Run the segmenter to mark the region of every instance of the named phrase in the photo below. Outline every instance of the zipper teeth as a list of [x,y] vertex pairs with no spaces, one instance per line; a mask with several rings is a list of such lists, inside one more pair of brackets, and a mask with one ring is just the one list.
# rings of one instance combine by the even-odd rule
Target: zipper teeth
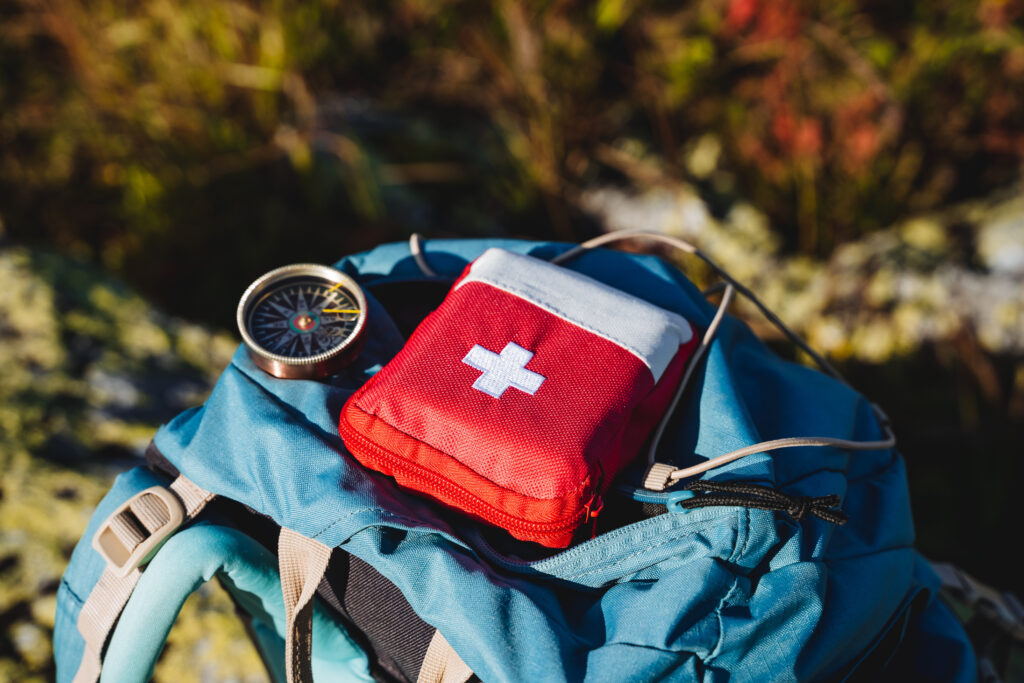
[[369,451],[371,456],[392,465],[397,464],[401,465],[405,474],[421,480],[444,492],[474,513],[488,519],[499,518],[504,528],[543,533],[554,533],[574,528],[580,524],[579,518],[587,516],[588,512],[586,508],[567,522],[554,522],[550,523],[530,522],[518,518],[483,501],[441,476],[415,463],[409,461],[380,446],[352,429],[346,421],[342,420],[342,427],[345,439],[354,439],[364,452]]

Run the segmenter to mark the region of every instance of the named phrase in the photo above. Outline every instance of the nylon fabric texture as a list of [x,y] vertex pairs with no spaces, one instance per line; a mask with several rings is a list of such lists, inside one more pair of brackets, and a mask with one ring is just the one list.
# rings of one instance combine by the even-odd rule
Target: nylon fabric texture
[[324,600],[358,627],[366,637],[368,652],[389,675],[398,680],[415,681],[430,642],[436,630],[418,617],[395,586],[366,563],[344,552],[333,555],[319,594]]
[[[244,504],[331,548],[340,546],[390,579],[424,620],[437,628],[469,667],[484,681],[621,681],[625,680],[788,681],[855,676],[858,663],[892,640],[881,637],[888,624],[907,624],[897,650],[883,653],[894,672],[920,672],[942,680],[971,681],[975,662],[964,633],[935,596],[938,580],[915,551],[903,460],[894,451],[851,453],[829,448],[801,448],[744,458],[704,474],[706,478],[765,484],[802,497],[838,493],[851,522],[840,528],[811,518],[797,524],[782,514],[742,508],[709,508],[664,514],[623,526],[541,559],[526,559],[494,545],[476,524],[401,489],[386,477],[362,468],[347,456],[335,427],[343,403],[400,350],[405,340],[373,295],[374,287],[403,282],[451,282],[489,246],[550,259],[571,245],[481,240],[425,242],[422,253],[439,278],[424,278],[406,244],[386,245],[335,264],[366,288],[369,300],[367,346],[355,363],[328,382],[275,379],[257,369],[240,348],[204,406],[186,412],[159,430],[155,442],[169,460],[200,487]],[[815,371],[777,359],[742,323],[726,317],[662,444],[658,460],[683,467],[762,440],[811,434],[875,440],[881,435],[866,399]],[[672,267],[656,258],[594,249],[566,266],[677,314],[703,329],[714,313],[697,289]],[[67,580],[81,591],[96,582],[95,560],[79,547]],[[77,612],[70,595],[58,609],[59,661],[79,646],[65,625]],[[625,498],[648,503],[665,502],[668,496],[626,487]],[[619,483],[639,486],[640,472],[625,472]],[[906,613],[918,595],[924,596],[921,612]],[[123,487],[145,476],[137,473],[116,486]]]

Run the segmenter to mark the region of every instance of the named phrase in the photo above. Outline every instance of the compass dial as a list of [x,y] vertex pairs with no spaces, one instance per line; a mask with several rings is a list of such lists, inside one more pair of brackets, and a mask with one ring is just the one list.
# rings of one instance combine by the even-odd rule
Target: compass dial
[[278,377],[295,378],[319,377],[335,372],[353,359],[358,352],[365,320],[366,300],[356,282],[335,269],[314,264],[297,264],[277,269],[261,277],[250,286],[239,303],[238,316],[239,329],[253,359],[263,369]]

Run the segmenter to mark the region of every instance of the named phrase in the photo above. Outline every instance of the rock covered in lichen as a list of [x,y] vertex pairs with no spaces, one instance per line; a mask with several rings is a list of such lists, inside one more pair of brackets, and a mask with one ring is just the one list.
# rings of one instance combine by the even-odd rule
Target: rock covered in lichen
[[[58,585],[67,562],[96,505],[118,471],[135,464],[158,425],[203,399],[236,346],[227,334],[212,332],[160,314],[122,285],[68,259],[28,248],[0,247],[0,419],[0,681],[45,681],[53,678],[51,639]],[[227,595],[211,588],[189,598],[154,677],[178,682],[227,679],[262,680],[265,674],[235,615]]]
[[[837,357],[877,362],[913,352],[925,344],[950,340],[961,333],[975,336],[983,349],[992,353],[1013,356],[1024,353],[1024,197],[1014,196],[952,208],[944,215],[918,217],[839,247],[826,262],[783,254],[764,217],[748,205],[737,205],[720,220],[713,217],[698,195],[685,186],[631,193],[623,189],[603,188],[583,193],[582,206],[601,220],[607,230],[652,230],[688,239],[755,292],[776,313],[817,348]],[[760,331],[764,326],[750,306],[737,308]],[[708,276],[689,259],[680,259],[683,268],[694,274]]]

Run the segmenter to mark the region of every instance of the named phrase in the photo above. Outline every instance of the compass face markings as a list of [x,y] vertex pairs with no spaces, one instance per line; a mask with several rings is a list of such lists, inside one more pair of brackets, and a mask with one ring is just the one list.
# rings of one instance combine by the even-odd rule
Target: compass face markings
[[284,281],[261,297],[252,307],[248,316],[248,327],[253,340],[260,346],[276,354],[292,358],[305,358],[328,352],[346,341],[354,330],[359,319],[360,309],[354,298],[340,286],[329,287],[317,282],[299,278]]
[[236,318],[243,340],[254,363],[272,376],[287,379],[298,378],[307,379],[330,376],[352,361],[361,350],[360,336],[365,331],[366,315],[366,299],[357,282],[337,269],[315,264],[304,263],[284,266],[264,274],[249,286],[239,302]]
[[[267,304],[275,309],[279,313],[286,316],[290,313],[290,308],[287,304],[281,305],[273,301],[268,300]],[[277,297],[279,302],[283,297]]]
[[284,351],[287,347],[288,343],[290,339],[287,333],[281,333],[269,339],[268,340],[276,351]]
[[301,285],[295,289],[296,305],[297,310],[308,310],[309,307],[304,296]]

